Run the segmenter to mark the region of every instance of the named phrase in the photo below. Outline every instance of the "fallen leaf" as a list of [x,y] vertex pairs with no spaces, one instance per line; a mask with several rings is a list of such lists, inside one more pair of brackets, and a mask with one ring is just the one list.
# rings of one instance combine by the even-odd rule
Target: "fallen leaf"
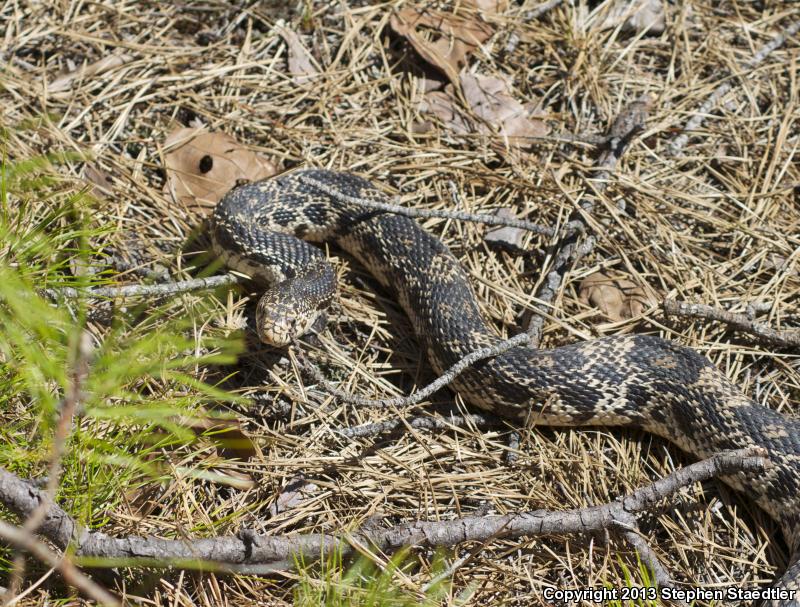
[[[485,242],[511,247],[517,249],[521,248],[525,230],[516,227],[508,226],[501,226],[487,231],[484,237]],[[504,207],[497,210],[495,216],[507,219],[517,219],[512,209]]]
[[242,429],[240,423],[234,419],[217,418],[206,416],[180,417],[180,423],[198,435],[205,435],[213,441],[221,456],[227,459],[238,459],[247,461],[257,453],[255,445]]
[[478,131],[489,133],[497,132],[512,143],[520,144],[533,143],[531,138],[544,137],[548,132],[548,127],[540,120],[528,117],[529,111],[509,93],[507,82],[500,78],[468,73],[461,73],[460,81],[464,97],[473,112],[481,121],[478,125]]
[[780,272],[788,268],[789,260],[785,257],[781,255],[775,253],[771,253],[767,258],[766,263],[767,267],[769,267]]
[[302,475],[298,475],[290,480],[287,484],[281,491],[274,503],[270,505],[269,512],[273,517],[280,513],[285,511],[298,505],[311,496],[319,491],[319,487],[315,484],[307,481]]
[[[460,78],[464,92],[464,96],[471,107],[473,116],[468,116],[461,108],[453,86],[448,84],[443,91],[432,91],[425,94],[418,107],[420,113],[431,113],[437,116],[447,128],[455,134],[461,135],[474,132],[490,135],[498,134],[510,143],[518,145],[533,144],[532,139],[544,136],[550,131],[542,120],[529,117],[535,113],[536,103],[521,104],[507,93],[507,84],[502,79],[464,73]],[[428,122],[415,124],[415,132],[427,132],[431,126]]]
[[319,73],[313,58],[311,54],[303,44],[297,33],[287,28],[283,27],[279,31],[287,45],[288,51],[288,68],[293,77],[294,82],[301,85],[305,84],[314,79]]
[[633,134],[642,130],[644,127],[650,111],[655,101],[654,97],[649,94],[644,94],[640,98],[624,107],[622,111],[617,116],[609,131],[609,138],[621,140],[624,139],[630,139]]
[[88,162],[84,165],[83,176],[84,181],[85,181],[93,186],[91,190],[92,195],[97,198],[103,198],[103,193],[111,193],[113,181],[112,175],[100,167]]
[[240,180],[254,181],[274,175],[278,171],[272,162],[241,145],[232,137],[224,133],[213,133],[201,128],[180,128],[169,135],[165,142],[165,160],[168,178],[164,189],[172,192],[174,198],[189,210],[207,213]]
[[626,105],[616,117],[608,133],[606,147],[598,159],[597,163],[599,167],[606,169],[614,166],[625,149],[630,143],[634,136],[642,131],[655,100],[651,94],[643,94],[639,99]]
[[229,486],[239,490],[248,490],[257,486],[256,482],[250,474],[236,470],[222,469],[216,471],[209,479],[216,483]]
[[466,63],[466,56],[492,35],[493,31],[489,25],[476,19],[474,15],[464,16],[433,10],[406,7],[392,14],[390,18],[390,24],[393,30],[407,39],[421,57],[434,66],[442,70],[452,83],[457,84],[459,71]]
[[508,0],[462,0],[462,5],[468,7],[477,9],[487,15],[499,14],[503,12],[508,8],[509,4]]
[[584,304],[597,308],[611,320],[617,322],[640,315],[654,300],[653,296],[644,288],[624,277],[616,278],[610,276],[603,272],[598,271],[585,278],[579,285],[579,299]]
[[[425,94],[418,107],[421,113],[431,113],[438,117],[449,130],[456,134],[466,134],[474,131],[475,129],[473,122],[463,114],[452,94],[452,86],[449,84],[445,91],[432,91]],[[425,132],[419,130],[416,132]]]
[[665,30],[665,15],[661,0],[610,0],[607,6],[607,13],[604,20],[600,26],[601,30],[615,28],[622,24],[622,30],[636,34],[645,33],[652,35],[659,35]]
[[162,498],[166,490],[162,484],[155,482],[134,484],[134,488],[125,492],[125,503],[130,515],[139,518],[144,518],[156,511],[163,503]]
[[121,66],[133,60],[132,57],[126,54],[113,54],[91,64],[81,66],[81,67],[59,77],[48,85],[48,92],[52,94],[58,93],[62,93],[71,89],[73,84],[77,80],[83,80]]
[[426,94],[433,91],[442,90],[443,82],[444,81],[432,78],[420,77],[418,79],[418,86],[422,93]]

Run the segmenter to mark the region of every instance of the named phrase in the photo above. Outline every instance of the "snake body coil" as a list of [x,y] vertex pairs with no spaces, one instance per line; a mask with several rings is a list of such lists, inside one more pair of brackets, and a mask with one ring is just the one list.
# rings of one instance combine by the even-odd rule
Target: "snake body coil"
[[[522,422],[532,416],[537,424],[572,427],[594,425],[639,427],[663,437],[698,457],[755,445],[765,448],[773,465],[759,475],[736,474],[723,480],[753,499],[780,524],[792,549],[800,548],[800,424],[750,400],[701,354],[658,337],[638,335],[604,338],[547,350],[519,347],[474,365],[451,384],[469,403]],[[435,370],[440,373],[470,352],[497,343],[500,339],[483,318],[464,270],[446,246],[410,218],[357,205],[347,197],[386,199],[370,182],[352,175],[322,170],[304,170],[233,189],[218,205],[212,219],[212,236],[217,253],[231,266],[274,283],[289,279],[324,260],[323,252],[304,241],[333,241],[360,261],[382,284],[396,294]],[[796,557],[776,586],[797,591],[800,586],[800,563]],[[309,308],[324,304],[332,274],[303,291],[315,302]],[[799,607],[797,598],[772,604]]]

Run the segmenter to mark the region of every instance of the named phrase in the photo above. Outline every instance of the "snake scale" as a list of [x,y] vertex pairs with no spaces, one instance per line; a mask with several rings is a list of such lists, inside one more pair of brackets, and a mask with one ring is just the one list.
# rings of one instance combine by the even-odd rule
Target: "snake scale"
[[[795,555],[787,572],[776,583],[777,587],[798,591],[800,579],[800,423],[749,399],[700,353],[653,335],[627,335],[597,339],[547,350],[519,347],[475,364],[451,383],[470,404],[521,422],[533,414],[537,424],[555,426],[634,426],[659,435],[701,459],[720,451],[757,445],[767,450],[772,465],[759,475],[736,474],[722,480],[751,498],[779,523]],[[359,260],[384,287],[395,293],[432,365],[438,374],[472,351],[499,343],[500,337],[484,320],[464,269],[446,246],[408,217],[355,204],[352,197],[386,201],[386,197],[370,182],[355,175],[325,170],[306,169],[234,188],[220,201],[211,218],[211,233],[216,253],[231,267],[280,287],[271,289],[258,305],[257,318],[261,338],[285,344],[292,332],[301,333],[311,326],[313,313],[328,305],[335,277],[321,250],[307,242],[331,241]],[[800,601],[796,598],[769,604],[798,607]]]

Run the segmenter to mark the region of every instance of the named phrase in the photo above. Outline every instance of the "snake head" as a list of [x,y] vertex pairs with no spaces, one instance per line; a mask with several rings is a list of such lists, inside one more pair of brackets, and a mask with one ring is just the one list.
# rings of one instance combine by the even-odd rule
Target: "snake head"
[[332,267],[324,260],[315,260],[294,276],[278,283],[266,291],[259,300],[256,310],[256,329],[261,342],[276,347],[285,346],[310,331],[332,301],[336,290],[336,278]]

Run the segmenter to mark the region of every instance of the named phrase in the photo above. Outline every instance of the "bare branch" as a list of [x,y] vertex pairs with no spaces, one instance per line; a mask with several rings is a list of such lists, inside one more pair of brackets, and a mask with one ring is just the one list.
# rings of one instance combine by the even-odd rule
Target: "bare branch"
[[556,134],[536,135],[526,135],[524,140],[535,141],[541,141],[545,143],[562,143],[580,146],[580,145],[594,147],[602,146],[608,144],[608,136],[591,133],[574,134],[568,133],[554,133]]
[[[83,387],[88,374],[90,357],[92,350],[92,337],[87,331],[82,331],[79,337],[69,385],[63,400],[59,420],[56,427],[47,479],[45,498],[31,513],[24,523],[22,530],[29,534],[35,533],[43,521],[49,507],[54,501],[61,477],[61,464],[65,451],[67,439],[72,428],[73,419],[83,397]],[[13,560],[9,586],[1,599],[4,605],[19,593],[25,570],[25,559],[20,554]]]
[[563,0],[547,0],[533,9],[525,13],[523,18],[526,21],[537,19],[547,12],[563,3]]
[[89,361],[92,351],[92,337],[86,330],[80,334],[76,350],[76,359],[73,364],[70,383],[62,403],[61,412],[56,428],[50,463],[48,471],[46,491],[47,501],[43,501],[25,522],[24,529],[34,533],[43,520],[47,510],[47,504],[54,501],[61,477],[61,463],[65,453],[66,441],[71,430],[75,413],[78,409],[83,398],[83,386],[88,375]]
[[51,551],[45,544],[34,537],[31,532],[9,524],[0,519],[0,537],[18,549],[27,552],[43,563],[59,571],[66,582],[100,604],[114,606],[121,605],[119,600],[80,571],[67,557],[58,555]]
[[38,534],[45,537],[59,548],[64,549],[75,539],[79,541],[83,531],[73,519],[55,503],[47,500],[47,494],[0,467],[0,501],[10,510],[16,513],[22,518],[27,518],[38,508],[41,503],[47,502],[44,518],[37,530]]
[[380,422],[365,424],[338,430],[336,433],[346,438],[359,438],[370,437],[392,432],[402,427],[409,427],[414,429],[437,430],[443,430],[455,427],[468,427],[472,425],[479,427],[495,426],[502,422],[498,418],[481,414],[459,415],[452,414],[446,417],[434,417],[424,416],[416,417],[406,420],[396,418]]
[[596,238],[590,235],[581,244],[575,239],[571,239],[563,244],[558,250],[551,269],[547,274],[536,296],[537,302],[533,307],[534,316],[530,320],[526,331],[530,338],[530,347],[538,347],[541,341],[546,309],[551,305],[561,284],[568,264],[577,262],[584,256],[590,253],[596,244]]
[[743,314],[738,314],[704,304],[683,302],[674,300],[666,300],[663,304],[664,312],[669,315],[697,318],[716,321],[725,323],[736,329],[753,335],[764,341],[786,347],[800,347],[800,329],[778,331],[769,327],[762,323],[755,321]]
[[305,175],[298,175],[298,179],[306,184],[316,188],[337,200],[362,207],[385,211],[414,218],[428,218],[432,217],[474,222],[490,225],[497,225],[515,227],[548,236],[553,236],[556,232],[553,228],[518,219],[501,217],[493,215],[466,213],[468,212],[433,209],[415,209],[388,202],[381,202],[367,198],[357,197],[348,195],[324,183]]
[[[561,511],[538,510],[502,515],[472,515],[447,520],[409,522],[388,528],[364,528],[350,533],[265,536],[248,531],[238,535],[190,540],[173,540],[137,537],[113,538],[103,533],[80,530],[74,520],[55,504],[50,506],[40,533],[63,549],[76,537],[75,556],[92,559],[94,566],[115,566],[120,560],[130,566],[169,566],[197,569],[218,569],[255,573],[290,567],[300,557],[313,560],[338,550],[343,556],[353,551],[353,546],[371,546],[387,552],[410,546],[449,546],[468,541],[483,542],[498,538],[596,532],[607,530],[618,532],[629,540],[656,572],[663,585],[669,585],[669,577],[658,565],[654,554],[641,543],[634,515],[649,509],[681,488],[696,482],[740,472],[760,473],[768,466],[764,449],[751,448],[721,453],[681,469],[608,504]],[[42,492],[0,467],[0,502],[21,516],[27,516],[44,498]],[[13,542],[21,541],[13,528],[3,523],[0,533]],[[25,548],[49,563],[54,563],[51,558],[26,544]]]
[[68,287],[56,289],[48,289],[44,291],[45,295],[54,299],[60,296],[71,298],[85,297],[92,298],[123,298],[141,296],[156,297],[167,296],[197,290],[211,289],[223,286],[235,285],[243,281],[242,277],[234,274],[213,276],[168,283],[144,285],[125,285],[114,287],[99,287],[83,289]]
[[480,360],[494,357],[515,347],[528,344],[530,340],[529,336],[523,333],[502,341],[493,346],[479,349],[468,354],[449,368],[434,381],[423,388],[407,396],[401,396],[384,399],[370,399],[350,394],[337,388],[329,382],[319,369],[305,354],[299,344],[295,342],[297,357],[301,366],[315,382],[319,383],[327,392],[344,402],[365,407],[403,407],[416,404],[450,383],[472,364]]
[[[668,156],[679,156],[689,139],[691,133],[698,130],[721,98],[733,88],[733,75],[728,80],[717,86],[705,101],[696,111],[683,128],[683,132],[672,141],[667,150]],[[784,44],[787,39],[800,31],[800,20],[793,22],[759,49],[750,61],[745,65],[740,77],[760,65],[769,54]]]
[[520,433],[513,429],[509,434],[508,439],[508,448],[505,455],[505,461],[507,465],[511,466],[515,464],[518,458],[521,438]]
[[[527,327],[527,334],[531,337],[531,347],[538,347],[541,341],[547,308],[552,304],[559,289],[568,266],[577,262],[595,248],[596,237],[589,235],[580,243],[577,235],[588,231],[588,226],[582,215],[592,213],[594,205],[591,200],[585,198],[578,203],[579,210],[567,225],[568,231],[572,233],[558,245],[552,266],[536,295],[536,303],[533,308],[533,315]],[[645,95],[624,107],[612,123],[606,138],[608,145],[598,159],[598,171],[589,182],[593,187],[595,195],[599,196],[607,186],[607,180],[630,142],[643,128],[653,101],[649,95]]]
[[637,552],[642,560],[654,574],[657,583],[661,588],[671,586],[671,577],[662,564],[655,553],[639,532],[638,525],[635,518],[631,515],[628,522],[621,520],[616,520],[615,529]]

